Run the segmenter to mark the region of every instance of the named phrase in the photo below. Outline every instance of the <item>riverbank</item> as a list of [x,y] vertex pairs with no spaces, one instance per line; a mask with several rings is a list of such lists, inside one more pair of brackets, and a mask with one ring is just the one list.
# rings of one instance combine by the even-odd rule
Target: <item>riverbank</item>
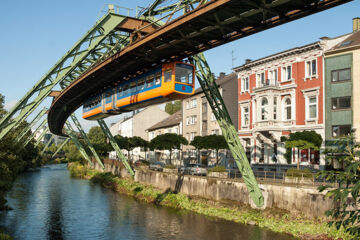
[[250,208],[246,205],[230,203],[223,203],[197,198],[192,198],[180,193],[175,193],[171,191],[162,191],[154,187],[136,182],[131,179],[120,178],[115,176],[110,173],[102,173],[96,170],[85,167],[76,162],[69,165],[71,176],[87,179],[100,184],[117,192],[125,194],[146,202],[178,209],[188,210],[208,216],[215,217],[243,224],[258,225],[256,226],[267,228],[275,232],[287,233],[293,236],[303,239],[349,239],[349,236],[342,231],[338,231],[333,227],[328,227],[326,222],[318,220],[310,220],[300,216],[294,216],[285,211],[276,209],[256,210]]

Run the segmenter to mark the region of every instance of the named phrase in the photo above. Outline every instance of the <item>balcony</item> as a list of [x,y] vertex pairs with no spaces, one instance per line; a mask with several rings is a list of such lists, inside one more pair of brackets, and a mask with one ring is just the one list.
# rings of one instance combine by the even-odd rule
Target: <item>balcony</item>
[[254,90],[254,92],[259,91],[261,91],[269,89],[278,89],[280,86],[278,82],[273,79],[266,79],[266,80],[258,82],[256,87],[252,90]]

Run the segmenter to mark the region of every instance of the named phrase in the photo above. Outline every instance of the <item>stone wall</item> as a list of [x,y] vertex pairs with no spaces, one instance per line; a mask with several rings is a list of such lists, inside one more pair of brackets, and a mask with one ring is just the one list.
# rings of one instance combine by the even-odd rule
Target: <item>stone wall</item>
[[[246,186],[243,182],[235,179],[225,179],[184,175],[186,176],[180,176],[176,174],[161,172],[150,171],[143,169],[136,169],[135,181],[142,183],[151,185],[163,190],[171,189],[191,196],[197,196],[208,199],[219,201],[237,201],[246,204],[251,204]],[[316,188],[311,186],[301,187],[281,185],[259,184],[264,196],[266,208],[277,208],[287,210],[293,213],[301,213],[310,218],[324,218],[326,210],[330,209],[333,205],[332,201],[325,197],[323,193],[319,193]],[[105,170],[122,177],[130,177],[124,168],[115,164],[111,166],[106,163]],[[95,163],[95,168],[100,170],[99,166]]]

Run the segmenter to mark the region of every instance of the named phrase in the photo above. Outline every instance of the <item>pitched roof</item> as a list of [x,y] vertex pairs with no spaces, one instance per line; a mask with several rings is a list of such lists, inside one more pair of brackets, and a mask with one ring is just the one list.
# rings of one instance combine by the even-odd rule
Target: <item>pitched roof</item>
[[146,130],[150,131],[162,128],[174,126],[180,124],[180,123],[182,120],[182,110],[180,110],[175,113],[171,115],[167,118],[157,123],[151,127]]
[[[216,81],[217,85],[221,87],[221,86],[229,81],[233,80],[233,81],[237,80],[237,74],[233,72],[229,74],[222,77],[217,77],[215,81]],[[200,87],[196,89],[195,90],[195,91],[194,95],[202,93],[203,91],[201,87]],[[190,97],[192,97],[191,95]]]
[[357,31],[350,34],[350,36],[346,38],[341,42],[334,46],[334,47],[327,51],[328,55],[330,53],[334,53],[342,51],[350,50],[357,47],[360,47],[360,31]]

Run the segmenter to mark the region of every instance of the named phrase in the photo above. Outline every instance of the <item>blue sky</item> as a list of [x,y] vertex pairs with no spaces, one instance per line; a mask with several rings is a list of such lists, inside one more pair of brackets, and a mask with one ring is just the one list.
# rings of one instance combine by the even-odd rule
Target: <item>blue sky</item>
[[[92,27],[100,16],[106,9],[106,5],[110,3],[134,9],[130,15],[135,15],[136,6],[148,6],[152,0],[135,0],[129,1],[119,0],[115,1],[93,0],[63,0],[59,1],[39,0],[30,1],[26,0],[0,0],[0,7],[1,11],[0,18],[0,27],[1,31],[0,46],[1,57],[0,62],[0,93],[5,95],[6,106],[10,107],[26,93],[64,54],[79,39]],[[212,70],[216,75],[220,72],[230,73],[232,66],[232,56],[230,52],[234,51],[234,67],[242,65],[247,58],[256,59],[282,51],[287,49],[317,41],[324,36],[335,37],[352,31],[352,18],[360,16],[360,0],[356,0],[344,5],[268,30],[208,51],[205,54]],[[93,124],[85,123],[87,128]],[[121,14],[127,14],[124,9]],[[119,118],[107,121],[112,122]]]

